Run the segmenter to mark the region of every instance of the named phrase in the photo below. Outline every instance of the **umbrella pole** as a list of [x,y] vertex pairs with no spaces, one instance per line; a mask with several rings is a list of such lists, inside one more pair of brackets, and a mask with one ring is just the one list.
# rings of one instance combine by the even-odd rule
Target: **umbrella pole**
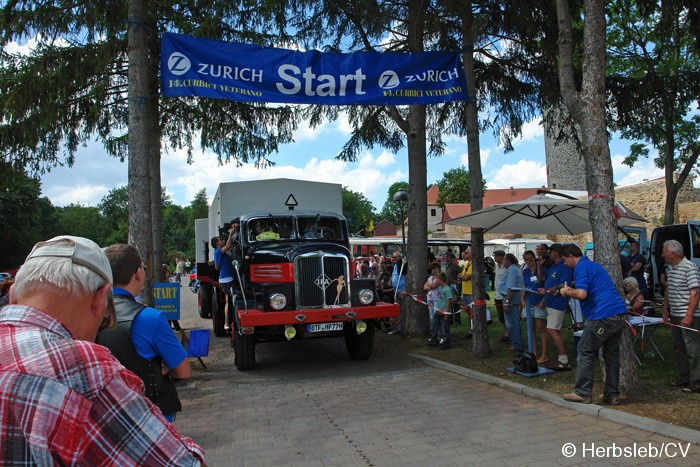
[[527,328],[528,348],[528,352],[534,354],[534,338],[533,334],[532,315],[531,306],[527,303],[526,310],[526,324]]

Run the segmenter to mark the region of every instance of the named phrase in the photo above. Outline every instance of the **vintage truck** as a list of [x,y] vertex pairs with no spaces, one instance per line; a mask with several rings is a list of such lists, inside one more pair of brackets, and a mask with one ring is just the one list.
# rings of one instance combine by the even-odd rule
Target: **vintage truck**
[[[369,358],[373,350],[375,319],[399,316],[399,305],[377,301],[374,279],[354,279],[346,220],[342,215],[341,185],[336,184],[284,179],[262,181],[225,183],[220,185],[209,211],[209,218],[196,220],[198,299],[200,317],[212,319],[213,332],[217,336],[231,335],[235,366],[240,370],[254,369],[256,345],[263,342],[326,337],[344,337],[349,357],[360,360]],[[235,281],[230,294],[224,294],[218,282],[218,272],[212,262],[214,249],[208,244],[213,236],[227,235],[233,223],[240,224],[230,251],[234,265]],[[229,304],[229,322],[225,323],[224,306],[227,300]]]

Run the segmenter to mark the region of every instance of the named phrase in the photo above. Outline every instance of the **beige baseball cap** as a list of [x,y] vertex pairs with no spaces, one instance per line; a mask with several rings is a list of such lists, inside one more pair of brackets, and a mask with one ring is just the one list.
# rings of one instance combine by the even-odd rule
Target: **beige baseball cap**
[[[64,235],[55,237],[46,241],[38,242],[27,257],[26,260],[42,257],[65,258],[71,258],[72,263],[86,267],[95,273],[110,284],[114,282],[111,267],[108,258],[100,247],[92,240],[82,237]],[[112,293],[110,290],[108,303],[109,323],[104,322],[102,328],[113,328],[116,324],[116,315]]]

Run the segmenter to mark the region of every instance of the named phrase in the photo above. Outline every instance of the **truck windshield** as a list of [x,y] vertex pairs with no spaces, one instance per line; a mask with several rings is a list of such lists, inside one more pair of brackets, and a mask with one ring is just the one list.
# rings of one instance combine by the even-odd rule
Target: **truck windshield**
[[248,221],[248,241],[273,241],[290,239],[292,235],[293,217],[269,217],[254,218]]
[[342,232],[339,220],[337,218],[316,216],[310,217],[301,216],[297,218],[297,221],[299,236],[302,239],[310,240],[314,239],[335,240],[342,240]]

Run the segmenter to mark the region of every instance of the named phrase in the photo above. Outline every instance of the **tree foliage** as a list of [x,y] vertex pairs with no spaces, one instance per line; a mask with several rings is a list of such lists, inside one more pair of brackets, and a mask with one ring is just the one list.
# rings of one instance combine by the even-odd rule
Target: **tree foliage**
[[[615,0],[612,7],[621,14],[612,16],[608,28],[609,86],[611,97],[611,115],[614,128],[618,129],[623,137],[634,141],[624,162],[631,166],[642,157],[648,157],[652,149],[656,151],[654,161],[658,168],[665,168],[667,192],[664,223],[673,223],[676,195],[690,173],[697,166],[700,155],[700,117],[697,113],[697,100],[700,93],[700,51],[694,32],[697,28],[688,5],[670,1],[649,1]],[[673,172],[682,173],[678,181],[673,178]]]
[[41,186],[40,181],[27,175],[24,171],[18,171],[6,163],[0,161],[0,226],[0,242],[3,246],[3,252],[0,256],[0,270],[18,268],[31,250],[32,246],[37,242],[58,235],[58,222],[49,200],[41,195]]
[[[399,227],[404,220],[401,215],[401,209],[398,203],[392,200],[397,191],[403,191],[408,193],[408,183],[404,181],[400,181],[392,184],[388,189],[387,198],[379,214],[380,220],[385,219]],[[405,206],[403,212],[404,216],[407,214]]]
[[[447,204],[468,204],[471,200],[471,186],[469,170],[465,165],[457,168],[451,169],[444,173],[442,178],[436,182],[439,189],[439,194],[437,199],[437,203],[442,209]],[[482,184],[482,191],[485,190],[485,179]]]
[[362,235],[371,221],[373,221],[376,215],[374,207],[371,202],[362,194],[351,190],[343,185],[342,190],[342,196],[343,214],[347,219],[349,235],[358,234]]

